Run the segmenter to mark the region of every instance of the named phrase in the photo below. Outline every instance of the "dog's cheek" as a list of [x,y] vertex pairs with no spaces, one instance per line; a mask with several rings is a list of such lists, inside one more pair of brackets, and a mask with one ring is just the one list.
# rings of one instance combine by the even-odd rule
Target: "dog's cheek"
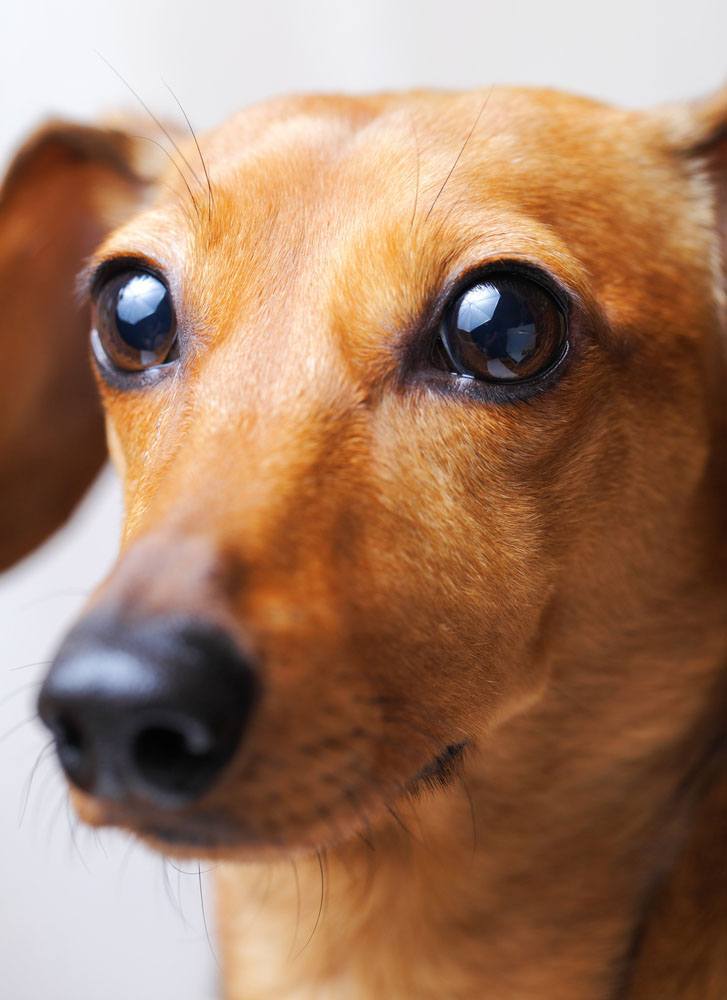
[[106,432],[107,444],[111,461],[120,480],[123,482],[126,478],[127,466],[126,458],[116,426],[112,418],[107,415],[106,422]]
[[357,606],[364,608],[362,618],[377,633],[394,669],[380,680],[389,690],[399,688],[401,697],[460,727],[507,716],[511,699],[520,702],[525,693],[541,686],[540,665],[533,660],[532,638],[549,597],[549,566],[544,554],[543,525],[535,498],[512,479],[511,433],[495,410],[422,400],[421,405],[385,415],[389,428],[378,436],[380,450],[375,463],[379,478],[368,506],[365,573],[355,573]]

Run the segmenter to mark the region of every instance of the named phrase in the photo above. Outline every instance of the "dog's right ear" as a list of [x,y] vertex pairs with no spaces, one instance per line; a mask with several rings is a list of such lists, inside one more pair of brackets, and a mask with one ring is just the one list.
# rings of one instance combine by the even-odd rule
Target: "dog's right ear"
[[142,163],[144,148],[140,142],[115,129],[91,128],[59,122],[47,125],[30,138],[13,159],[0,190],[0,571],[31,551],[66,520],[105,459],[104,427],[88,359],[88,317],[86,308],[76,301],[75,277],[86,259],[105,234],[134,212],[149,188],[151,163]]
[[688,110],[687,138],[683,148],[694,163],[698,163],[711,187],[713,195],[714,219],[720,241],[723,282],[723,293],[727,297],[727,85],[707,98],[690,104]]

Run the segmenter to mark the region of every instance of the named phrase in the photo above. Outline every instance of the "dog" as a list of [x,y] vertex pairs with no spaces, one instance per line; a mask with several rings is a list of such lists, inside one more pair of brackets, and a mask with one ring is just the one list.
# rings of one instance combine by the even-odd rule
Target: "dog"
[[727,90],[698,102],[627,111],[552,91],[494,88],[480,91],[279,98],[249,109],[198,140],[155,121],[150,142],[123,128],[52,122],[30,137],[11,165],[0,196],[0,293],[5,319],[0,464],[3,566],[17,561],[64,521],[104,460],[104,436],[125,491],[121,555],[59,650],[41,691],[38,711],[53,735],[81,819],[126,829],[167,854],[215,859],[223,995],[230,1000],[603,1000],[722,1000],[727,994],[726,404]]

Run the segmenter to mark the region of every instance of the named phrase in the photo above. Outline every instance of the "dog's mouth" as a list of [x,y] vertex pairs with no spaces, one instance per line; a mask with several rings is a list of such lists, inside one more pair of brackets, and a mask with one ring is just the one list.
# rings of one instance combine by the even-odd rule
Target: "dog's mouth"
[[[284,836],[269,843],[246,835],[237,822],[220,810],[186,809],[178,813],[162,813],[141,808],[132,810],[116,805],[106,807],[84,797],[79,804],[81,816],[93,825],[115,825],[127,830],[161,852],[184,858],[212,857],[222,859],[242,854],[251,856],[270,853],[277,855],[312,849],[319,845],[313,842],[300,845],[295,837],[289,844]],[[415,797],[425,791],[445,788],[456,776],[469,741],[466,740],[448,745],[400,787],[403,795]],[[351,836],[364,833],[368,837],[373,829],[371,824],[367,819],[362,830],[351,828],[349,832]],[[350,839],[341,835],[332,816],[333,826],[330,839]],[[396,804],[396,799],[384,804],[384,815],[389,817]],[[330,842],[321,846],[330,846]]]
[[307,676],[287,678],[284,693],[264,684],[230,632],[200,618],[105,616],[90,615],[66,637],[39,694],[39,714],[54,736],[59,759],[74,789],[74,801],[81,819],[93,826],[116,826],[159,846],[232,859],[284,856],[333,846],[388,826],[391,815],[409,796],[448,784],[467,742],[454,742],[448,720],[422,718],[403,692],[379,691],[369,679],[320,689],[312,720],[299,716],[302,705],[310,704]]

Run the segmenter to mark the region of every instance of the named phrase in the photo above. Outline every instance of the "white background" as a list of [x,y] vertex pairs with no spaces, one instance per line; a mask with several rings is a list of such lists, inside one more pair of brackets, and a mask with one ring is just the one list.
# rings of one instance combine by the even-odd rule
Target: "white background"
[[[161,78],[172,84],[196,126],[210,125],[242,105],[277,92],[315,89],[362,90],[429,85],[454,87],[513,82],[555,85],[634,106],[697,95],[727,79],[727,3],[721,0],[613,0],[607,3],[563,0],[357,0],[257,1],[113,0],[49,2],[0,0],[0,161],[24,133],[48,113],[91,119],[101,111],[130,105],[129,93],[95,53],[100,50],[158,112],[175,113]],[[165,886],[162,861],[114,835],[102,837],[101,847],[89,831],[78,831],[74,847],[61,784],[50,757],[39,765],[21,826],[27,779],[45,737],[33,721],[32,689],[44,668],[24,665],[48,659],[55,641],[113,557],[119,517],[117,489],[106,472],[68,528],[0,581],[0,995],[5,1000],[201,1000],[214,994],[215,966],[204,934],[197,877],[169,870],[172,902]]]

